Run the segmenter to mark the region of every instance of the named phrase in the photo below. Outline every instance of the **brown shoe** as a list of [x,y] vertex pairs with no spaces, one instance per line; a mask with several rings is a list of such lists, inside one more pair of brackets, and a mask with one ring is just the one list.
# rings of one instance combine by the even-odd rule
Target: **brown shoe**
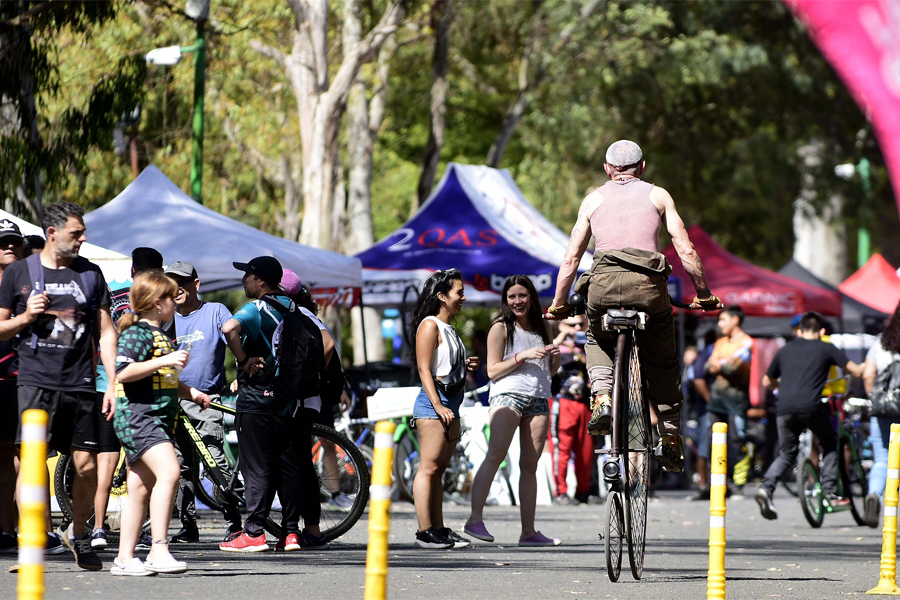
[[590,434],[596,436],[602,436],[609,435],[611,428],[611,400],[609,394],[601,394],[603,395],[591,398],[591,405],[592,415],[587,427]]

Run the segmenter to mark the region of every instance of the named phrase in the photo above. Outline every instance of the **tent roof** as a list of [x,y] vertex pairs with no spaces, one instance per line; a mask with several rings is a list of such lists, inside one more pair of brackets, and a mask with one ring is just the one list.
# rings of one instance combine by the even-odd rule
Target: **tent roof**
[[[789,316],[799,313],[813,310],[826,315],[841,315],[841,297],[836,291],[821,289],[759,267],[741,259],[727,251],[698,226],[688,227],[688,233],[702,261],[710,288],[727,305],[740,305],[747,316]],[[663,252],[673,267],[672,276],[680,280],[682,300],[689,303],[694,295],[693,286],[671,243]]]
[[872,308],[887,314],[892,314],[900,301],[900,278],[895,270],[881,255],[876,253],[872,255],[866,264],[838,286],[841,292]]
[[[88,242],[82,244],[79,254],[98,265],[101,269],[107,282],[124,281],[130,279],[131,257]],[[45,238],[42,228],[0,209],[0,220],[10,220],[18,226],[23,235],[37,235]],[[87,233],[89,240],[92,236],[89,230]]]
[[817,287],[841,293],[842,303],[842,316],[837,329],[849,333],[856,333],[872,331],[880,331],[883,327],[886,314],[874,308],[860,302],[851,297],[844,294],[835,286],[819,278],[804,267],[799,263],[792,259],[781,268],[778,273]]
[[307,246],[268,234],[225,216],[194,201],[154,166],[148,166],[128,187],[106,205],[85,215],[89,236],[103,245],[129,255],[136,246],[149,246],[161,251],[168,264],[177,260],[187,260],[196,267],[207,291],[240,287],[243,273],[232,267],[232,261],[245,262],[258,255],[274,256],[286,267],[295,271],[306,286],[311,288],[362,287],[361,264],[358,259]]
[[[506,277],[516,274],[530,275],[541,297],[554,294],[557,274],[570,238],[551,223],[527,201],[507,171],[482,166],[450,163],[438,185],[417,213],[400,228],[370,248],[357,255],[364,264],[365,303],[375,305],[396,305],[400,303],[403,291],[409,285],[419,287],[433,270],[460,268],[467,283],[466,294],[469,302],[496,303]],[[589,270],[591,257],[586,254],[581,263],[581,270]]]

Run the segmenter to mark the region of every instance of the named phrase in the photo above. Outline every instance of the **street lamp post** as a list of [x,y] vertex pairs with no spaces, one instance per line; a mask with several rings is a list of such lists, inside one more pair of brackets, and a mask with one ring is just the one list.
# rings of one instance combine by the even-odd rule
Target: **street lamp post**
[[196,22],[196,40],[194,45],[185,47],[173,46],[151,50],[145,57],[148,63],[164,66],[172,66],[178,63],[184,53],[193,53],[195,69],[194,96],[194,105],[192,122],[193,140],[193,148],[191,164],[191,196],[202,205],[202,172],[203,154],[206,50],[205,29],[208,18],[209,0],[187,0],[185,14]]
[[848,180],[855,174],[859,175],[863,193],[863,201],[860,211],[860,225],[857,232],[857,260],[858,268],[863,267],[869,260],[871,253],[871,240],[868,225],[870,221],[870,198],[871,194],[870,163],[867,158],[863,157],[856,166],[850,163],[835,166],[835,175]]

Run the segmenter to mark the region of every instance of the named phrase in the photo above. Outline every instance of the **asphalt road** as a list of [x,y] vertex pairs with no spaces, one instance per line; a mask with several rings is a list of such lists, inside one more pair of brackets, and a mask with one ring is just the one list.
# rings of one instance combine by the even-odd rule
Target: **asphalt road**
[[[708,503],[689,501],[687,492],[667,492],[651,500],[644,577],[640,582],[632,580],[625,555],[621,580],[612,584],[607,578],[602,544],[598,537],[604,518],[604,506],[538,507],[538,525],[546,535],[564,539],[564,546],[550,549],[518,548],[518,511],[514,508],[487,508],[485,523],[498,541],[492,544],[477,542],[470,548],[452,551],[418,550],[412,546],[416,524],[411,504],[395,504],[392,517],[388,595],[389,599],[509,599],[601,598],[642,600],[705,597],[708,562]],[[78,570],[69,554],[47,557],[45,581],[47,600],[93,598],[137,600],[185,598],[236,599],[321,598],[363,598],[367,525],[364,517],[353,530],[324,549],[290,553],[226,554],[214,545],[225,525],[209,514],[204,517],[201,544],[172,547],[179,558],[188,561],[191,570],[186,575],[145,578],[112,577],[107,571],[89,572]],[[849,512],[828,516],[818,531],[807,526],[796,500],[780,490],[775,499],[781,518],[773,523],[762,519],[752,498],[733,498],[728,502],[726,563],[727,597],[736,599],[763,598],[831,599],[861,595],[878,582],[882,531],[855,525]],[[0,599],[15,599],[16,576],[5,571],[15,562],[14,556],[0,555]],[[447,523],[460,530],[468,513],[465,507],[446,505]],[[108,568],[115,553],[108,551],[101,554]]]

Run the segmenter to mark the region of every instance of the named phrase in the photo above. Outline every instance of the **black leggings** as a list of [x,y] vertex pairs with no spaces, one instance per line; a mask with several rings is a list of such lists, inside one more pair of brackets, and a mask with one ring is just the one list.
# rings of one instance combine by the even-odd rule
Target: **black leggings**
[[286,533],[300,533],[299,521],[301,516],[306,527],[319,524],[321,514],[319,478],[311,459],[312,445],[312,425],[317,420],[318,412],[311,409],[300,409],[294,417],[285,417],[285,425],[288,435],[289,443],[281,455],[282,471],[281,485],[279,491],[283,509],[283,526]]

